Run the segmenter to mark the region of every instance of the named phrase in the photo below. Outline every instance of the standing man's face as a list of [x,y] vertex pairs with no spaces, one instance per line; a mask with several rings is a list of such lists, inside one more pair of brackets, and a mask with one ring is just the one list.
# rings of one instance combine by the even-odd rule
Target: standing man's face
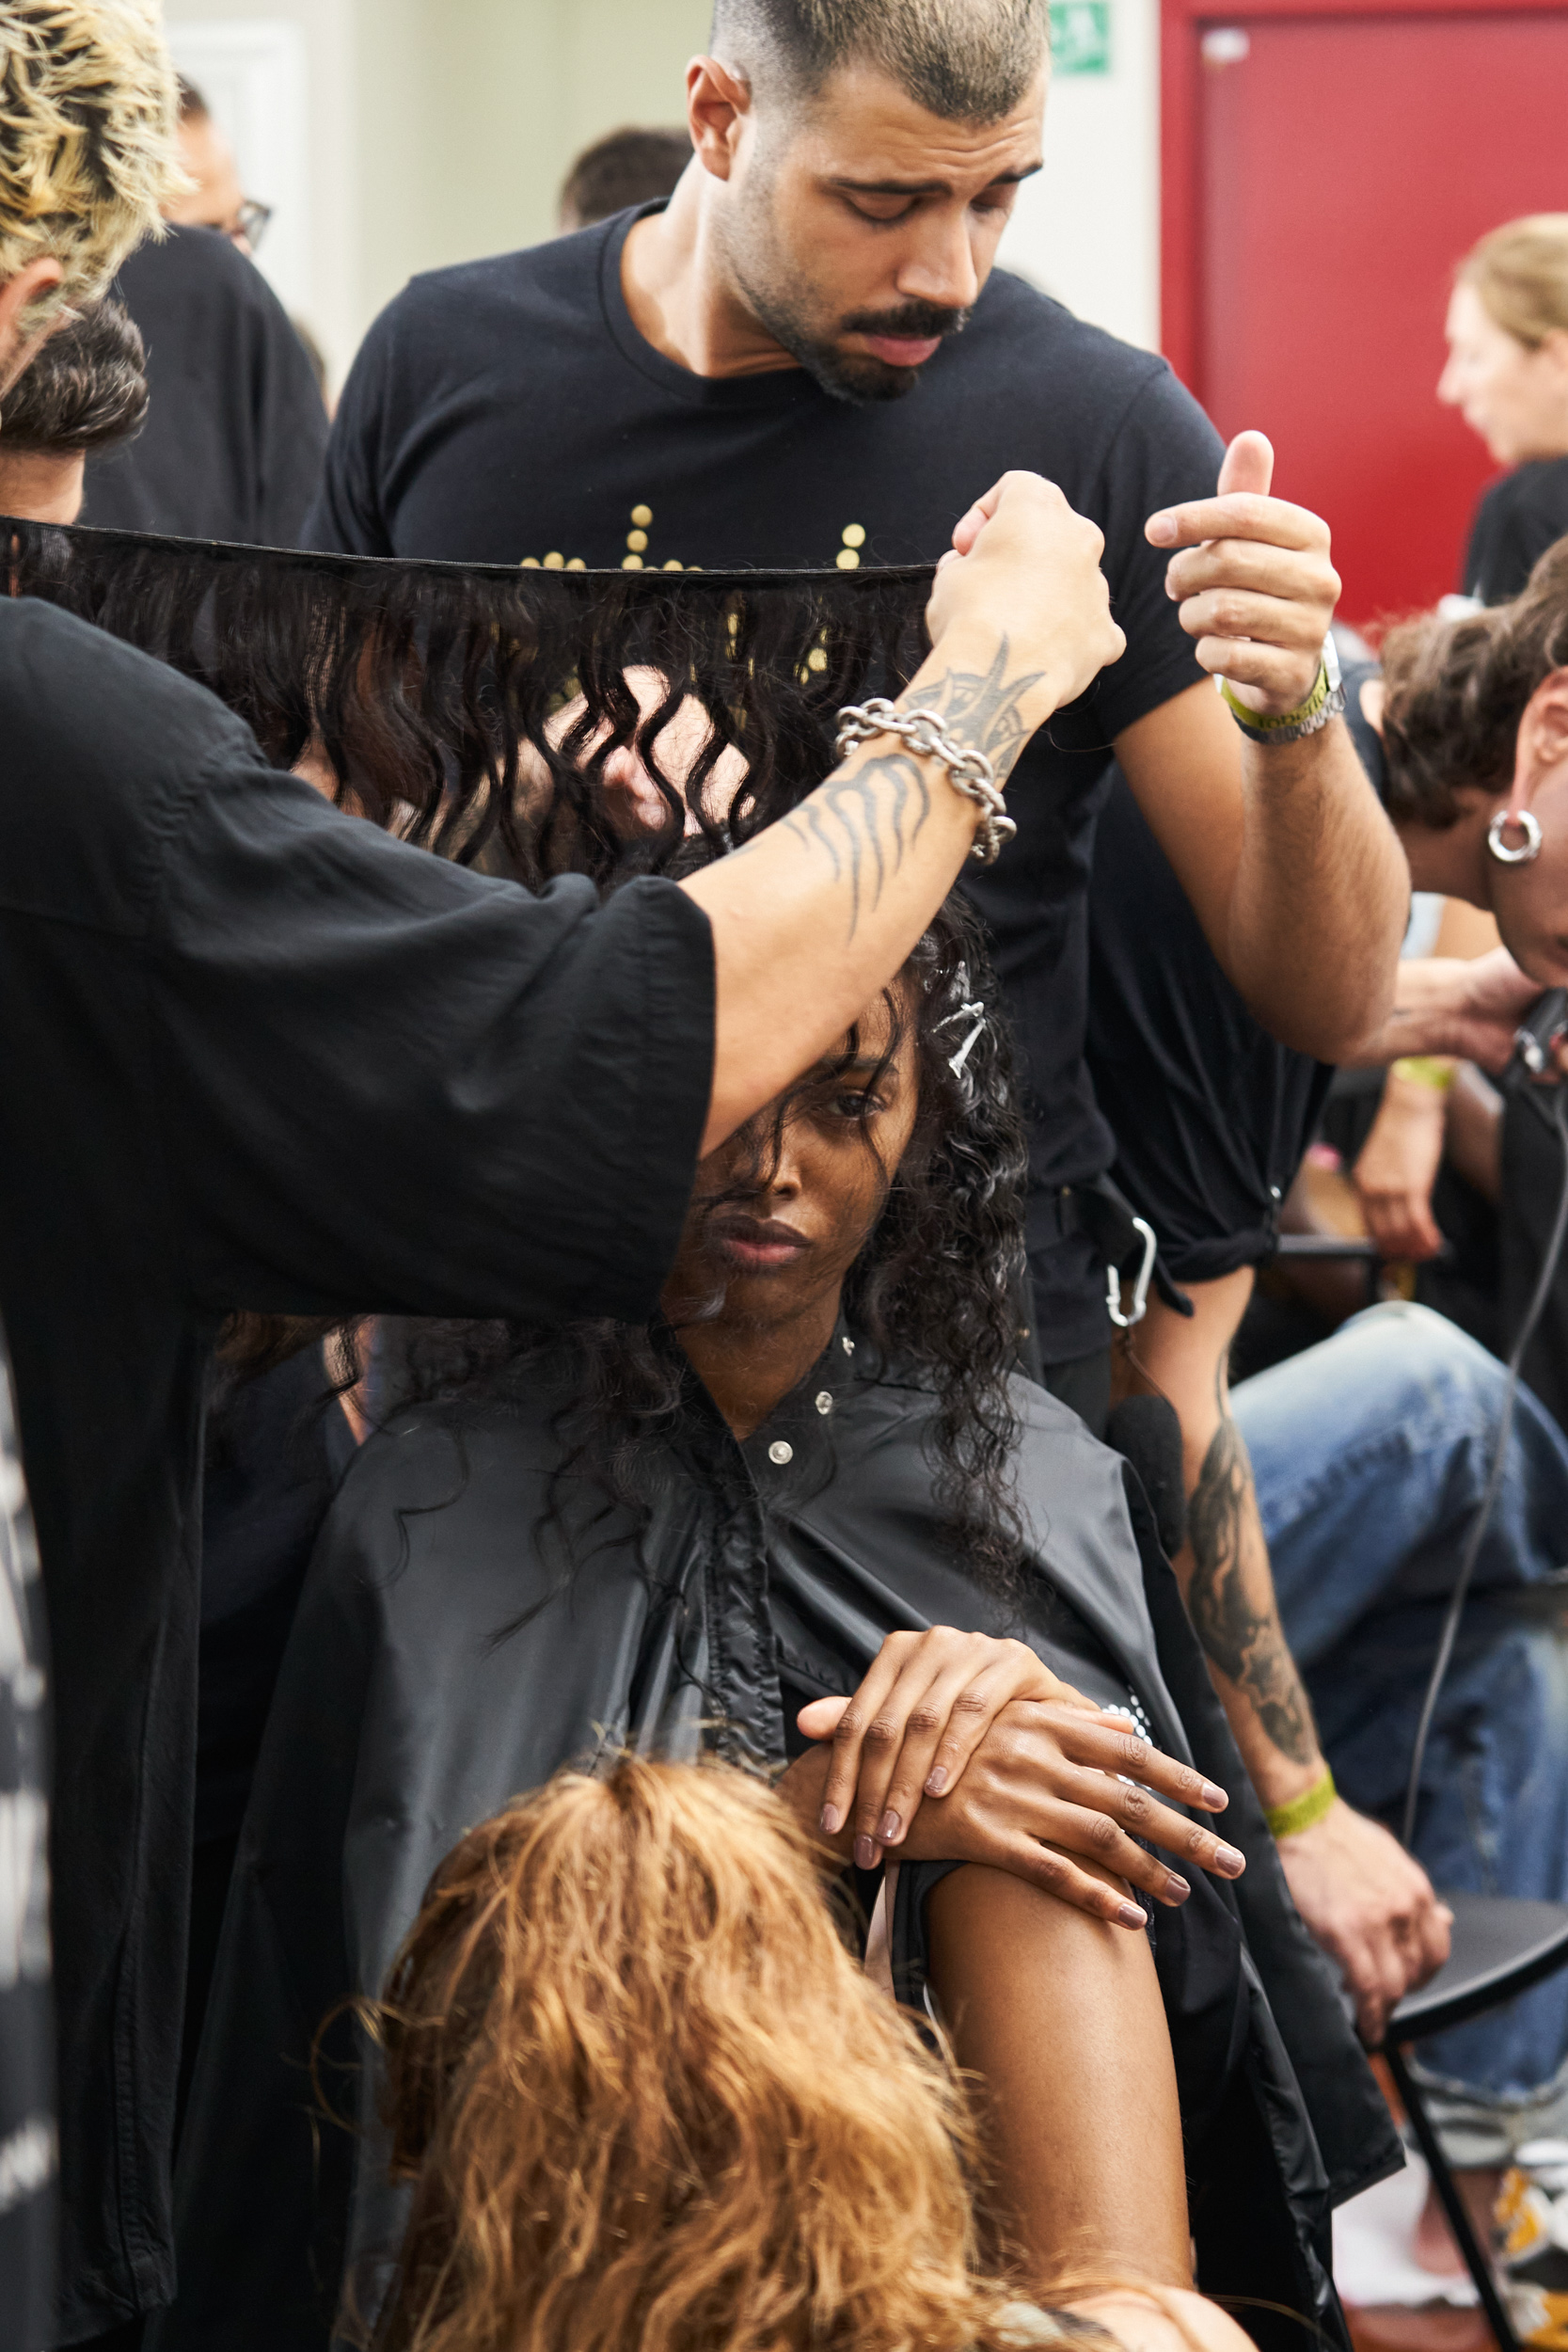
[[1046,70],[1005,119],[982,126],[934,116],[878,68],[855,65],[835,75],[816,97],[788,107],[766,99],[738,116],[729,135],[729,165],[719,223],[722,260],[736,292],[768,332],[830,391],[853,401],[893,399],[909,390],[944,336],[961,329],[991,269],[1019,183],[1040,166]]

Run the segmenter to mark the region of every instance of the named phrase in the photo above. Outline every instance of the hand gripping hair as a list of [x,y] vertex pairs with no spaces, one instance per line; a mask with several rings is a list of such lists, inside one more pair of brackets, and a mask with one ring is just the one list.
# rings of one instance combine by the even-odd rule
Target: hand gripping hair
[[[284,769],[301,762],[344,804],[431,851],[538,886],[563,870],[585,872],[608,891],[636,872],[682,873],[742,842],[799,803],[833,768],[838,710],[870,693],[899,691],[923,657],[929,571],[581,573],[324,557],[26,523],[0,523],[13,592],[50,599],[203,682],[252,725],[269,760]],[[971,1565],[1006,1590],[1019,1555],[1006,1491],[1017,1428],[1007,1380],[1017,1351],[1024,1149],[1006,1034],[984,1008],[995,999],[977,920],[956,895],[920,942],[888,1000],[895,1035],[913,1029],[921,1090],[917,1126],[846,1288],[845,1308],[878,1348],[933,1379],[939,1496]],[[642,1445],[654,1453],[679,1404],[679,1361],[649,1328],[593,1324],[557,1332],[490,1322],[427,1325],[411,1341],[407,1369],[414,1395],[487,1400],[566,1351],[584,1410],[570,1465],[593,1469],[619,1502],[641,1505]],[[255,1327],[239,1353],[244,1371],[262,1371],[311,1333]],[[761,1158],[791,1099],[753,1121]]]

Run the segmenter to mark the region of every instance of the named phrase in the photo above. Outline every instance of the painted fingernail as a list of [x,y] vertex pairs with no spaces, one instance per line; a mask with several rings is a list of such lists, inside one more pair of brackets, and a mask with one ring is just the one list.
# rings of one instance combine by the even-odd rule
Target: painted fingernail
[[820,1834],[829,1838],[835,1836],[843,1826],[843,1814],[838,1806],[831,1803],[824,1803],[819,1819]]
[[879,1857],[875,1842],[869,1835],[862,1834],[856,1837],[854,1848],[854,1861],[857,1867],[863,1870],[869,1870],[875,1867]]
[[1176,1873],[1169,1873],[1165,1883],[1164,1897],[1167,1901],[1176,1904],[1184,1903],[1190,1898],[1191,1888],[1187,1881]]
[[878,1841],[884,1845],[895,1842],[900,1833],[900,1817],[896,1811],[890,1809],[885,1812],[877,1833]]
[[1226,1809],[1229,1802],[1227,1792],[1215,1784],[1206,1781],[1202,1785],[1202,1802],[1206,1807],[1214,1810]]
[[937,1765],[928,1775],[925,1787],[926,1793],[933,1797],[940,1797],[947,1786],[949,1776],[947,1768]]
[[1217,1847],[1215,1858],[1217,1868],[1229,1875],[1239,1875],[1245,1867],[1245,1857],[1240,1851],[1223,1844]]
[[1130,1902],[1119,1906],[1116,1915],[1117,1922],[1125,1928],[1138,1930],[1148,1926],[1147,1915]]

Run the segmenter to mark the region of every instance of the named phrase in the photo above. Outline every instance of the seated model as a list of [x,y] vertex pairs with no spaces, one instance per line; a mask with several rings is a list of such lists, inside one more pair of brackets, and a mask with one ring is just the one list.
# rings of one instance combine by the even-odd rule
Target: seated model
[[[1141,1498],[1072,1413],[1010,1373],[1022,1155],[1005,1049],[988,1008],[971,918],[948,911],[838,1052],[702,1165],[684,1244],[655,1327],[420,1326],[405,1333],[406,1403],[359,1452],[316,1551],[284,1662],[245,1825],[180,2166],[181,2296],[154,2344],[321,2344],[346,2251],[361,2309],[379,2299],[366,2259],[391,2255],[402,2227],[374,2140],[377,2082],[343,2019],[322,2042],[318,2083],[358,2110],[359,2137],[308,2112],[312,2039],[332,2006],[379,1988],[436,1865],[469,1825],[562,1766],[624,1750],[690,1758],[704,1747],[772,1768],[800,1821],[857,1868],[862,1914],[877,1899],[884,1857],[901,1866],[882,1913],[895,1984],[941,2008],[959,2059],[988,2081],[998,2194],[1030,2275],[1047,2280],[1070,2260],[1186,2286],[1194,2229],[1204,2284],[1287,2304],[1338,2327],[1326,2260],[1329,2206],[1398,2162],[1391,2128],[1322,1962],[1295,1919]],[[1188,1760],[1230,1790],[1236,1851],[1159,1797],[1216,1806]],[[1190,1865],[1176,1874],[1142,1840]]]
[[951,2070],[857,1969],[832,1927],[807,1839],[755,1776],[622,1759],[601,1778],[567,1773],[467,1835],[440,1868],[395,1966],[382,2008],[394,2166],[413,2193],[395,2296],[376,2338],[377,2352],[528,2344],[538,2352],[691,2352],[764,2344],[784,2352],[845,2344],[861,2352],[987,2352],[1120,2342],[1139,2352],[1247,2352],[1235,2321],[1188,2292],[1083,2281],[1063,2311],[1020,2301],[993,2244],[979,2267],[970,2190],[980,2170],[978,2137]]
[[[1437,1649],[1444,1603],[1484,1488],[1504,1407],[1504,1368],[1458,1329],[1419,1309],[1388,1304],[1354,1319],[1333,1339],[1229,1391],[1229,1348],[1319,1111],[1329,1074],[1259,1030],[1213,961],[1158,846],[1121,787],[1111,794],[1099,835],[1092,914],[1091,1058],[1099,1098],[1117,1135],[1117,1182],[1157,1231],[1166,1263],[1197,1310],[1190,1320],[1158,1296],[1123,1346],[1121,1378],[1175,1401],[1183,1427],[1190,1540],[1175,1563],[1238,1743],[1280,1829],[1279,1854],[1303,1917],[1342,1971],[1369,2040],[1448,1948],[1437,1887],[1561,1899],[1568,1895],[1568,1653],[1555,1595],[1568,1520],[1568,1439],[1528,1389],[1514,1411],[1505,1475],[1426,1751],[1410,1854],[1399,1850],[1418,1720]],[[1568,977],[1562,941],[1568,927],[1568,541],[1512,605],[1453,621],[1432,616],[1389,631],[1382,678],[1363,665],[1349,676],[1349,716],[1363,759],[1398,829],[1416,883],[1493,914],[1510,953],[1402,964],[1398,1012],[1362,1057],[1462,1055],[1502,1067],[1518,1020],[1539,989]],[[1480,2174],[1568,2118],[1568,1983],[1559,1979],[1419,2050],[1450,2160]],[[1515,1309],[1533,1287],[1562,1166],[1545,1090],[1508,1096],[1506,1257]],[[1568,1302],[1560,1289],[1525,1367],[1545,1403],[1568,1392]],[[1417,1069],[1405,1092],[1428,1136],[1430,1182],[1451,1098]],[[1420,2241],[1434,2265],[1453,2259],[1433,2207]]]

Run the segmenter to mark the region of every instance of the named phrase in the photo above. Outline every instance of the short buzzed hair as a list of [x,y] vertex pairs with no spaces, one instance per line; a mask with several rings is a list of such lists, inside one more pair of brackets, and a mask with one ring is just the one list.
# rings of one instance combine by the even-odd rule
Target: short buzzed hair
[[950,120],[998,121],[1021,101],[1040,70],[1049,49],[1048,0],[716,0],[711,45],[723,62],[734,62],[753,80],[776,72],[794,95],[814,95],[835,72],[856,59],[878,65],[930,113]]

